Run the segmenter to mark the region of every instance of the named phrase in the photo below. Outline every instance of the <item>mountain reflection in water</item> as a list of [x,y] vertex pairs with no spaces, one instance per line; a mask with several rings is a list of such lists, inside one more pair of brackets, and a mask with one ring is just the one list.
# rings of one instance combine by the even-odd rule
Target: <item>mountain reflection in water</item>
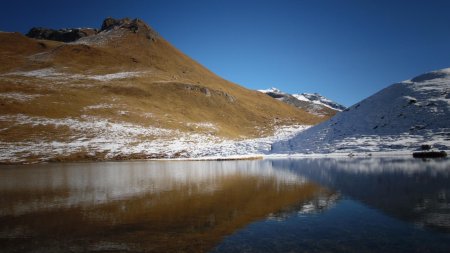
[[302,176],[325,187],[337,190],[343,194],[380,210],[389,215],[423,226],[438,230],[443,232],[450,233],[450,159],[424,160],[397,158],[363,158],[351,159],[345,158],[337,159],[324,159],[273,160],[273,168],[281,170],[287,170],[294,174]]
[[331,191],[307,180],[302,176],[283,169],[273,169],[271,161],[239,161],[205,162],[132,162],[108,163],[53,164],[29,166],[0,167],[0,247],[3,252],[85,252],[92,251],[173,252],[204,252],[210,249],[226,236],[254,221],[267,218],[279,218],[293,206],[301,208],[302,204],[314,202],[318,197],[325,198],[334,195]]
[[283,218],[261,220],[254,222],[226,237],[211,251],[216,253],[223,252],[339,252],[381,252],[388,253],[409,252],[421,252],[446,253],[450,251],[450,159],[422,160],[406,158],[317,158],[315,159],[276,159],[272,161],[272,168],[276,170],[288,171],[326,188],[336,192],[326,198],[319,196],[309,203],[305,203],[278,215]]

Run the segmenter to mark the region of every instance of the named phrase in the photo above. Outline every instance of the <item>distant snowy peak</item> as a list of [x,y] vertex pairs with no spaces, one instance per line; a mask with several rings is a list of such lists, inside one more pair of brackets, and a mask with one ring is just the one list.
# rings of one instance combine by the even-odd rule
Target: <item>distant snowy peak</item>
[[266,94],[276,99],[305,110],[316,115],[327,117],[333,116],[337,113],[347,108],[321,95],[316,93],[312,94],[305,93],[297,94],[292,95],[284,92],[274,87],[273,88],[258,90],[258,91]]
[[316,104],[320,104],[328,107],[337,111],[342,111],[346,109],[346,107],[323,96],[317,93],[303,93],[299,94],[293,94],[293,96],[299,100],[312,102]]
[[257,90],[260,92],[265,93],[273,93],[286,94],[280,91],[280,90],[274,87],[272,87],[268,89]]
[[351,153],[374,152],[390,152],[394,151],[409,152],[419,149],[422,145],[427,144],[437,149],[450,150],[450,68],[427,73],[399,83],[393,84],[345,110],[329,120],[313,127],[301,133],[289,141],[274,144],[272,151],[276,153]]

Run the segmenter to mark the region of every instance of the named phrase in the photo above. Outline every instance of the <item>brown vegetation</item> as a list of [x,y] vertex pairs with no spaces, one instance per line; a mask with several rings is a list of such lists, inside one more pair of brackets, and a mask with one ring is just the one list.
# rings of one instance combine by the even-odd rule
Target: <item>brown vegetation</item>
[[[0,115],[25,115],[50,118],[69,118],[80,119],[83,115],[136,124],[146,127],[151,126],[169,129],[177,129],[183,132],[201,132],[205,130],[188,128],[185,123],[208,122],[214,124],[217,129],[212,134],[220,137],[238,139],[271,135],[277,125],[307,124],[315,124],[326,119],[278,101],[258,92],[250,90],[221,78],[179,51],[139,20],[131,29],[117,28],[81,39],[79,43],[66,43],[54,41],[31,39],[17,33],[0,33],[0,57],[2,61],[0,68],[0,94],[13,93],[42,95],[26,101],[17,101],[0,96]],[[66,138],[67,131],[48,131],[46,137],[43,131],[36,135],[36,129],[23,127],[20,131],[24,139],[37,138],[45,140]],[[140,75],[103,81],[85,77],[109,74],[119,72],[138,72]],[[10,73],[48,69],[61,75],[54,77],[36,77]],[[12,130],[0,130],[0,139],[8,140]],[[86,109],[102,103],[110,105],[108,108]],[[16,133],[13,139],[21,139]],[[151,117],[143,116],[150,113]]]

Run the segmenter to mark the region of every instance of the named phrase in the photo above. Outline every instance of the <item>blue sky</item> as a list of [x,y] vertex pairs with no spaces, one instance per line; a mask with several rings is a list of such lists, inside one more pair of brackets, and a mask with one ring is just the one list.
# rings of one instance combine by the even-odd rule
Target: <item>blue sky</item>
[[54,28],[75,27],[99,27],[104,17],[139,17],[148,23],[172,44],[220,76],[251,89],[259,89],[274,86],[291,93],[304,92],[317,92],[348,106],[359,101],[392,83],[410,78],[425,72],[450,66],[450,1],[429,0],[379,1],[362,0],[348,1],[295,0],[249,1],[218,0],[152,1],[47,1],[2,1],[0,8],[0,30],[26,32],[34,25]]

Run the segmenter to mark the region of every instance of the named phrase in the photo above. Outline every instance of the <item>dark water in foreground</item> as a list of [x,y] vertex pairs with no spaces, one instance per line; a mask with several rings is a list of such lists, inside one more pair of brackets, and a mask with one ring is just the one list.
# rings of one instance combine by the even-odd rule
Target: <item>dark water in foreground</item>
[[450,160],[377,159],[346,159],[318,159],[239,161],[79,163],[0,167],[0,252],[296,252],[450,252]]

